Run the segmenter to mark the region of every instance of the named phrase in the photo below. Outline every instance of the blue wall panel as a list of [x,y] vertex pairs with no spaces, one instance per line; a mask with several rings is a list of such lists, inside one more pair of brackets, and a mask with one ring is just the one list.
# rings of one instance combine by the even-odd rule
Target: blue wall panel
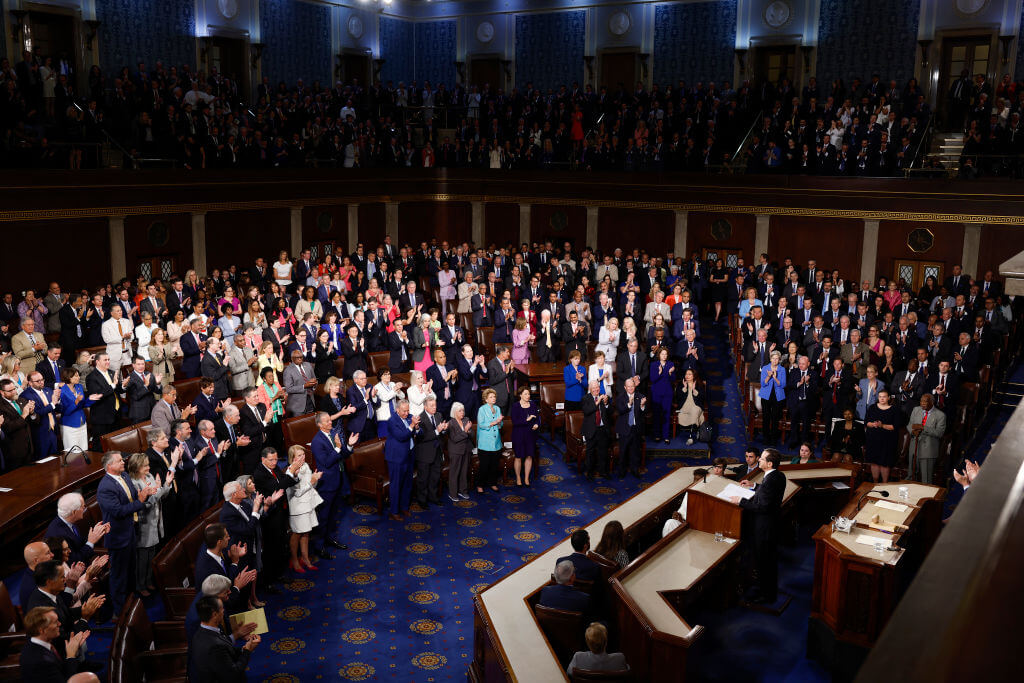
[[447,89],[452,89],[456,80],[456,72],[453,64],[456,58],[456,20],[415,23],[414,27],[415,43],[415,78],[420,84],[427,79],[435,90],[440,83],[444,83]]
[[415,62],[414,57],[414,26],[412,22],[405,21],[388,17],[381,17],[379,33],[380,41],[380,52],[385,61],[381,73],[381,79],[385,83],[391,80],[396,87],[399,82],[409,83],[414,77]]
[[265,46],[262,53],[262,74],[269,77],[272,84],[284,81],[291,88],[301,78],[305,86],[311,86],[318,80],[323,88],[330,88],[333,82],[330,28],[330,7],[294,0],[260,0],[260,24],[262,40]]
[[112,78],[126,65],[134,74],[138,61],[144,61],[148,69],[152,69],[156,61],[162,61],[165,67],[189,64],[194,71],[196,66],[195,31],[195,3],[178,0],[96,0],[96,17],[101,23],[99,38],[100,61],[105,75]]
[[517,87],[522,88],[531,80],[535,88],[556,90],[561,85],[571,86],[574,81],[582,83],[584,74],[583,56],[585,47],[586,13],[580,9],[566,12],[520,15],[515,18],[515,76]]
[[697,82],[732,80],[737,20],[737,0],[717,0],[711,2],[664,4],[655,7],[653,71],[654,81],[660,85],[675,84],[681,78],[691,85]]
[[913,76],[921,0],[888,0],[882,3],[872,0],[821,0],[816,80],[825,88],[835,79],[841,78],[848,87],[853,77],[859,77],[866,83],[876,71],[884,82],[895,78],[901,87]]

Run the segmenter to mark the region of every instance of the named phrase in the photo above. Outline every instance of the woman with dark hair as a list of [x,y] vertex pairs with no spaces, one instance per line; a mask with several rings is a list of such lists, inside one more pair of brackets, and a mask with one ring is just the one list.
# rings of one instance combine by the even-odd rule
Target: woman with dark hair
[[625,568],[630,562],[629,556],[625,548],[624,529],[621,523],[614,519],[605,525],[600,541],[594,551],[608,560],[615,563],[621,568]]
[[303,291],[301,300],[296,303],[294,315],[297,320],[302,320],[306,313],[313,313],[318,320],[323,317],[323,307],[320,301],[316,297],[316,289],[310,286],[306,286]]
[[333,342],[327,329],[321,328],[317,333],[315,342],[313,347],[314,367],[314,374],[317,379],[318,383],[323,384],[332,375],[334,368],[334,361],[337,356],[337,350]]
[[[525,486],[530,487],[530,476],[533,464],[540,421],[538,406],[531,401],[529,385],[524,385],[517,391],[519,400],[511,405],[510,414],[513,426],[512,435],[512,448],[514,456],[514,469],[518,486],[522,486],[521,471],[525,467]],[[522,464],[525,459],[525,465]]]
[[695,439],[697,431],[705,419],[705,413],[707,409],[707,393],[703,382],[694,369],[687,369],[676,391],[676,402],[680,406],[677,421],[681,428],[687,432],[687,445],[691,445]]
[[930,275],[925,278],[925,283],[918,292],[918,299],[925,302],[930,306],[932,302],[939,294],[939,289],[937,280],[934,276]]

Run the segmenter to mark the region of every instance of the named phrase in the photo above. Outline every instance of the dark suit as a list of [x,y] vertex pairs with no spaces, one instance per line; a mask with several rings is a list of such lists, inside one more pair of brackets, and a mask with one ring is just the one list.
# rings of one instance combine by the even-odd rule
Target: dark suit
[[795,366],[789,369],[787,377],[786,393],[791,429],[789,442],[791,447],[803,441],[813,441],[812,434],[812,424],[816,411],[816,400],[818,393],[818,376],[809,367],[806,373],[807,379],[806,383],[798,388],[801,377],[801,370]]
[[[233,581],[237,576],[239,572],[239,564],[232,564],[228,558],[222,556],[220,562],[210,556],[207,548],[204,543],[200,548],[196,557],[195,564],[195,584],[197,591],[201,590],[202,582],[211,575],[218,575],[225,576]],[[230,607],[227,611],[231,612]]]
[[536,332],[536,347],[537,359],[539,362],[552,363],[557,362],[560,355],[559,343],[561,338],[558,327],[553,322],[549,323],[549,334],[546,333],[539,321]]
[[592,476],[596,470],[606,474],[608,470],[608,458],[610,435],[611,408],[609,404],[595,402],[593,395],[588,392],[583,395],[581,405],[584,420],[581,432],[585,440],[586,462],[586,471],[588,476]]
[[350,337],[346,336],[340,343],[340,349],[345,361],[343,369],[343,374],[342,379],[352,379],[353,375],[357,370],[368,371],[366,354],[359,346],[359,338],[357,337],[354,344]]
[[409,360],[411,357],[411,335],[407,334],[404,342],[396,330],[387,335],[387,346],[390,353],[388,366],[392,373],[399,373],[407,371],[409,366]]
[[[288,555],[287,540],[288,524],[287,495],[283,495],[269,510],[261,514],[261,523],[263,531],[264,549],[263,555],[264,569],[260,574],[261,584],[265,585],[278,579],[283,573]],[[288,475],[285,470],[277,469],[272,473],[260,462],[252,473],[252,477],[256,490],[266,498],[271,496],[278,490],[285,490],[297,484],[297,480]]]
[[754,496],[740,501],[741,508],[753,516],[752,522],[755,558],[760,587],[760,597],[769,602],[774,602],[777,595],[777,586],[778,560],[777,556],[778,530],[782,501],[786,486],[785,473],[773,471],[765,473],[765,477],[755,490]]
[[[91,404],[89,424],[91,434],[98,444],[101,436],[114,430],[118,417],[120,401],[118,395],[123,396],[124,391],[117,378],[113,387],[103,376],[103,371],[96,369],[86,377],[86,395],[97,394],[102,394],[101,398]],[[4,424],[5,432],[8,426]],[[112,371],[107,370],[112,376]]]
[[512,384],[513,376],[505,371],[505,366],[499,358],[496,357],[487,362],[487,383],[489,387],[495,390],[497,394],[496,401],[496,405],[500,408],[503,415],[508,414],[509,399],[512,393]]
[[462,344],[466,343],[466,335],[464,330],[460,327],[456,326],[454,336],[446,324],[439,332],[439,337],[442,348],[445,352],[448,363],[454,362],[454,359],[460,355],[460,349]]
[[101,508],[103,521],[110,524],[110,529],[104,539],[109,555],[110,585],[110,599],[113,605],[113,615],[119,615],[124,602],[133,585],[136,539],[135,519],[145,508],[144,503],[139,501],[138,492],[126,474],[119,475],[126,487],[119,485],[112,474],[104,474],[100,480],[97,491],[97,499]]
[[642,393],[646,388],[648,384],[649,374],[649,362],[648,355],[638,350],[635,357],[635,374],[634,371],[634,362],[629,353],[620,351],[616,356],[616,365],[615,380],[617,388],[621,391],[625,380],[633,377],[634,375],[639,377],[640,383],[636,390]]
[[318,430],[310,443],[317,470],[322,472],[317,491],[324,502],[316,508],[318,524],[314,531],[314,538],[318,540],[317,546],[323,547],[326,540],[333,538],[339,515],[339,506],[343,493],[344,483],[344,460],[351,452],[346,441],[341,441],[340,449],[334,445],[332,437]]
[[417,476],[416,496],[420,505],[426,507],[428,502],[439,503],[438,496],[443,457],[441,436],[437,433],[435,423],[439,424],[445,420],[443,415],[439,410],[431,417],[425,410],[420,416],[420,428],[415,437],[414,455],[415,459]]
[[602,574],[600,566],[583,553],[574,551],[571,555],[559,558],[556,562],[556,566],[560,563],[566,560],[572,561],[574,565],[576,578],[585,581],[597,581],[601,578]]
[[538,604],[551,608],[574,612],[589,613],[591,606],[591,597],[584,592],[567,585],[556,585],[548,585],[543,588],[538,600]]
[[59,653],[55,654],[50,650],[28,640],[22,649],[19,660],[21,680],[30,681],[34,683],[63,683],[77,672],[78,666],[77,660],[73,658],[63,658],[59,655],[61,648],[57,648]]
[[[467,360],[460,354],[455,363],[458,370],[458,377],[456,381],[454,393],[454,400],[463,404],[467,415],[475,415],[480,404],[479,399],[480,394],[479,389],[483,387],[487,378],[486,369],[482,366],[477,366],[475,372],[472,368],[471,362]],[[478,390],[472,389],[475,381]]]
[[447,382],[446,375],[456,367],[449,361],[442,370],[435,362],[425,372],[425,381],[433,381],[432,390],[436,394],[437,412],[444,421],[450,414],[450,410],[454,400],[455,388],[455,381]]
[[219,486],[221,481],[220,469],[217,455],[218,443],[215,439],[211,439],[209,444],[200,434],[196,433],[190,438],[189,447],[194,457],[206,448],[206,452],[201,459],[196,462],[196,469],[198,473],[200,511],[206,510],[213,506],[220,498],[220,490]]
[[149,420],[156,402],[155,394],[161,393],[160,385],[156,381],[154,374],[150,373],[148,385],[136,372],[132,370],[126,392],[129,403],[129,420],[134,424]]
[[88,539],[86,535],[82,534],[75,525],[70,525],[59,517],[55,517],[48,526],[44,534],[43,538],[56,537],[65,540],[68,544],[70,551],[69,564],[73,565],[78,562],[89,563],[94,555],[94,548],[87,544]]
[[[185,378],[194,378],[200,376],[201,368],[201,352],[195,338],[195,336],[191,331],[182,335],[179,342],[183,357],[181,369]],[[199,341],[204,341],[207,339],[206,335],[199,334],[198,337]]]
[[493,299],[488,293],[486,305],[484,302],[481,295],[476,294],[471,297],[471,307],[473,324],[475,328],[486,327],[492,327],[494,323],[493,320],[494,312]]
[[54,416],[56,426],[56,413],[59,406],[55,406],[50,399],[52,395],[52,390],[43,389],[47,399],[46,403],[43,402],[43,396],[32,387],[26,387],[19,398],[19,402],[34,402],[35,406],[33,412],[28,417],[28,421],[31,428],[35,459],[40,459],[58,452],[56,434],[50,424],[50,416]]
[[590,331],[588,325],[583,321],[578,322],[576,334],[573,334],[572,323],[568,321],[562,324],[561,338],[565,346],[564,351],[566,363],[568,360],[568,356],[574,350],[578,351],[581,355],[581,364],[587,360],[587,348],[586,343],[590,336]]
[[[242,543],[246,544],[247,552],[240,560],[240,566],[246,569],[259,568],[261,564],[261,531],[259,518],[253,516],[251,505],[247,499],[240,504],[241,512],[231,502],[225,502],[220,511],[219,520],[224,525],[230,536],[229,545]],[[196,587],[201,590],[201,585]]]
[[[619,395],[616,401],[618,416],[616,422],[616,430],[619,440],[620,459],[619,466],[619,476],[624,477],[627,470],[639,476],[640,459],[641,449],[643,445],[646,407],[641,408],[642,394],[637,390],[633,395],[632,407],[629,406],[630,395],[624,392]],[[633,417],[633,425],[629,425],[630,413]]]
[[255,408],[260,417],[253,413],[253,408],[246,404],[240,402],[239,407],[240,419],[237,428],[240,435],[249,436],[250,444],[238,447],[238,454],[242,462],[243,473],[252,474],[259,464],[260,452],[264,447],[266,439],[266,428],[262,420],[266,418],[267,407],[261,403],[256,405]]
[[371,388],[367,385],[365,398],[357,385],[353,384],[346,392],[346,398],[349,406],[355,407],[355,412],[350,414],[346,427],[349,434],[358,432],[361,436],[360,441],[364,441],[376,438],[377,434],[376,408],[380,405],[380,398],[369,398]]
[[[929,374],[924,383],[924,393],[932,393],[935,400],[935,406],[948,416],[954,415],[960,389],[960,377],[956,372],[950,371],[942,378],[936,366]],[[941,380],[944,380],[945,395],[935,394],[935,390],[939,387]]]
[[212,631],[200,625],[192,639],[189,646],[188,674],[189,680],[195,683],[244,683],[250,654],[248,650],[234,646],[229,638],[219,631]]
[[196,396],[192,403],[196,407],[195,418],[196,424],[202,420],[215,421],[219,415],[216,409],[220,401],[214,394],[208,395],[201,391]]
[[200,365],[202,376],[214,380],[214,385],[213,396],[217,401],[221,401],[229,397],[228,377],[230,376],[230,368],[224,361],[224,356],[218,357],[208,352],[203,355]]
[[52,363],[48,357],[37,362],[36,369],[43,377],[44,381],[44,385],[49,391],[54,388],[55,383],[62,381],[60,373],[66,366],[63,359],[58,359],[57,364],[57,372],[55,373]]

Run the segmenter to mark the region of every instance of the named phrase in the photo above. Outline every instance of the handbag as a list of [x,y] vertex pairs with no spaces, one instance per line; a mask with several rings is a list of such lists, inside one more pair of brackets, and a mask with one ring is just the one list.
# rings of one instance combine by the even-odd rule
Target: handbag
[[713,429],[711,421],[704,421],[697,430],[697,441],[710,444],[713,438]]

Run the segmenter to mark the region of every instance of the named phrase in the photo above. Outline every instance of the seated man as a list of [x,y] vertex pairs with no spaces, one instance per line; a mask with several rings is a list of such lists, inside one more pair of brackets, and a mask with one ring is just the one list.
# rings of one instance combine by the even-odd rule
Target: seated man
[[547,586],[542,589],[538,601],[538,605],[555,609],[585,613],[589,612],[591,605],[591,599],[589,595],[573,587],[576,576],[575,568],[572,561],[564,559],[558,561],[554,574],[556,584]]
[[586,671],[594,671],[625,672],[630,670],[623,653],[606,653],[608,637],[607,628],[599,622],[594,622],[589,625],[585,633],[585,638],[589,651],[582,651],[576,652],[567,668],[567,674],[572,677],[574,669],[580,669]]
[[588,532],[584,529],[578,529],[572,535],[570,540],[574,551],[570,556],[559,558],[555,564],[559,564],[563,561],[568,560],[574,564],[576,577],[585,581],[596,581],[600,579],[601,575],[600,567],[585,554],[590,548],[590,540]]
[[756,447],[752,445],[748,445],[745,449],[744,456],[745,462],[729,468],[730,476],[738,481],[745,479],[756,474],[760,469],[758,465],[759,453]]

